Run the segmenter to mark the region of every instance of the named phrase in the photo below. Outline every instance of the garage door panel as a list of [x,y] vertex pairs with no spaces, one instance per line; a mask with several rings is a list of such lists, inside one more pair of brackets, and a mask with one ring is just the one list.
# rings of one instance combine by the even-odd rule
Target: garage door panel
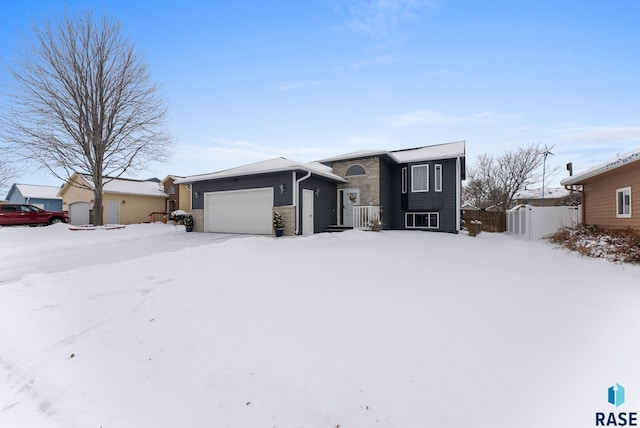
[[205,193],[205,231],[211,232],[228,233],[271,234],[272,228],[273,188],[253,189],[234,191],[211,192]]

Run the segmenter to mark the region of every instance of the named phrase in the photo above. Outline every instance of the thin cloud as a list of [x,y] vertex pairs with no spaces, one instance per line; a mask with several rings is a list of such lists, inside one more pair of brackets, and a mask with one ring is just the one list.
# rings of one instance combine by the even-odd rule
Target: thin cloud
[[399,60],[396,56],[385,55],[383,56],[377,56],[369,59],[357,61],[353,63],[349,64],[336,66],[335,69],[337,71],[352,71],[361,69],[366,68],[395,63],[399,62]]
[[276,88],[277,91],[291,91],[307,87],[314,87],[323,85],[326,82],[315,80],[301,80],[295,81],[283,82],[279,83]]
[[396,127],[403,127],[419,125],[432,125],[469,124],[493,124],[500,123],[522,117],[522,113],[514,114],[507,114],[490,111],[477,113],[465,116],[449,116],[439,111],[422,109],[395,115],[387,116],[385,120],[389,126]]
[[364,1],[348,2],[346,6],[348,18],[344,26],[351,31],[374,38],[382,38],[391,36],[399,32],[399,28],[404,22],[416,20],[420,10],[425,8],[434,9],[438,7],[441,2],[437,0],[372,0]]
[[620,142],[625,142],[640,141],[640,127],[594,127],[594,128],[569,131],[569,135],[565,136],[564,141],[592,144],[612,144]]
[[233,167],[249,163],[280,157],[285,157],[292,160],[305,162],[325,157],[328,151],[328,148],[308,147],[288,147],[280,148],[272,146],[256,144],[251,142],[239,140],[212,140],[211,144],[205,146],[201,145],[187,144],[182,145],[180,151],[183,158],[185,153],[188,153],[188,158],[200,163],[207,162],[211,162],[212,166],[219,166],[215,170]]

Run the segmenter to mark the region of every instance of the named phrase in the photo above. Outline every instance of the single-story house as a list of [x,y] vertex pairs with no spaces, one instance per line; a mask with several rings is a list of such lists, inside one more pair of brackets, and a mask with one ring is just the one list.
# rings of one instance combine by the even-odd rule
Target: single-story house
[[383,229],[416,229],[457,233],[460,229],[461,197],[461,184],[465,177],[465,141],[393,151],[360,151],[308,163],[302,163],[282,158],[278,158],[217,172],[180,178],[173,183],[191,185],[191,204],[197,231],[266,234],[273,234],[272,221],[273,211],[277,210],[285,219],[285,235],[319,233],[333,227],[351,228],[366,228],[377,221]]
[[583,216],[582,223],[589,225],[593,225],[605,228],[632,228],[640,231],[640,149],[633,151],[593,167],[583,172],[561,180],[561,184],[570,190],[582,192]]
[[[103,204],[104,220],[105,224],[131,224],[147,222],[151,213],[164,211],[166,207],[166,200],[168,196],[162,189],[158,180],[139,180],[119,178],[105,177],[104,182]],[[57,193],[62,199],[63,208],[69,212],[71,224],[79,225],[92,223],[91,213],[94,201],[93,185],[90,179],[82,174],[74,173]]]
[[62,211],[62,198],[57,195],[61,187],[39,185],[13,184],[10,189],[6,198],[9,203],[29,204],[34,205],[45,210],[52,211]]
[[568,205],[568,198],[572,195],[570,191],[563,187],[545,187],[543,195],[542,188],[537,188],[526,188],[516,193],[513,198],[511,208],[521,205],[527,205],[539,207],[546,206],[551,206]]

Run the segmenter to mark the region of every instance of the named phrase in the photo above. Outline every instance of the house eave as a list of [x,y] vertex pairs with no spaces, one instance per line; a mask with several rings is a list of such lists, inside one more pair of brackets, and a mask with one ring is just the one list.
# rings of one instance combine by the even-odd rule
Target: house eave
[[204,174],[195,176],[185,177],[174,181],[175,184],[182,184],[214,180],[253,176],[267,174],[286,172],[299,172],[310,173],[333,181],[346,183],[348,181],[334,174],[325,173],[298,165],[294,167],[275,168],[239,173],[230,171],[226,174],[224,171],[217,173]]
[[635,150],[635,151],[625,154],[605,163],[598,165],[579,174],[561,180],[561,185],[566,186],[584,184],[587,180],[640,160],[640,150]]

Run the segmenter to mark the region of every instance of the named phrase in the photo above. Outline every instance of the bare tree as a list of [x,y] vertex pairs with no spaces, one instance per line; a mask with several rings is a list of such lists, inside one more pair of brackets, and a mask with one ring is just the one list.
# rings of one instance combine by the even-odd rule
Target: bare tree
[[531,144],[524,148],[519,148],[514,151],[507,151],[499,157],[492,157],[485,153],[480,156],[474,166],[469,170],[464,193],[465,200],[481,208],[486,208],[492,205],[503,211],[509,208],[515,194],[529,185],[540,181],[543,172],[537,170],[543,163],[542,151],[539,144]]
[[10,109],[3,123],[5,137],[23,158],[49,170],[56,177],[66,181],[74,172],[86,175],[94,193],[93,224],[103,224],[103,186],[112,178],[141,167],[152,161],[164,161],[171,139],[166,130],[166,109],[159,95],[159,86],[151,81],[148,68],[134,50],[134,46],[122,35],[119,23],[111,23],[104,14],[97,21],[89,11],[75,17],[67,13],[61,23],[46,21],[39,27],[34,27],[34,37],[10,70],[14,84],[9,88]]
[[10,182],[17,174],[15,170],[9,163],[6,159],[0,159],[0,199],[4,199],[3,198],[8,187]]

